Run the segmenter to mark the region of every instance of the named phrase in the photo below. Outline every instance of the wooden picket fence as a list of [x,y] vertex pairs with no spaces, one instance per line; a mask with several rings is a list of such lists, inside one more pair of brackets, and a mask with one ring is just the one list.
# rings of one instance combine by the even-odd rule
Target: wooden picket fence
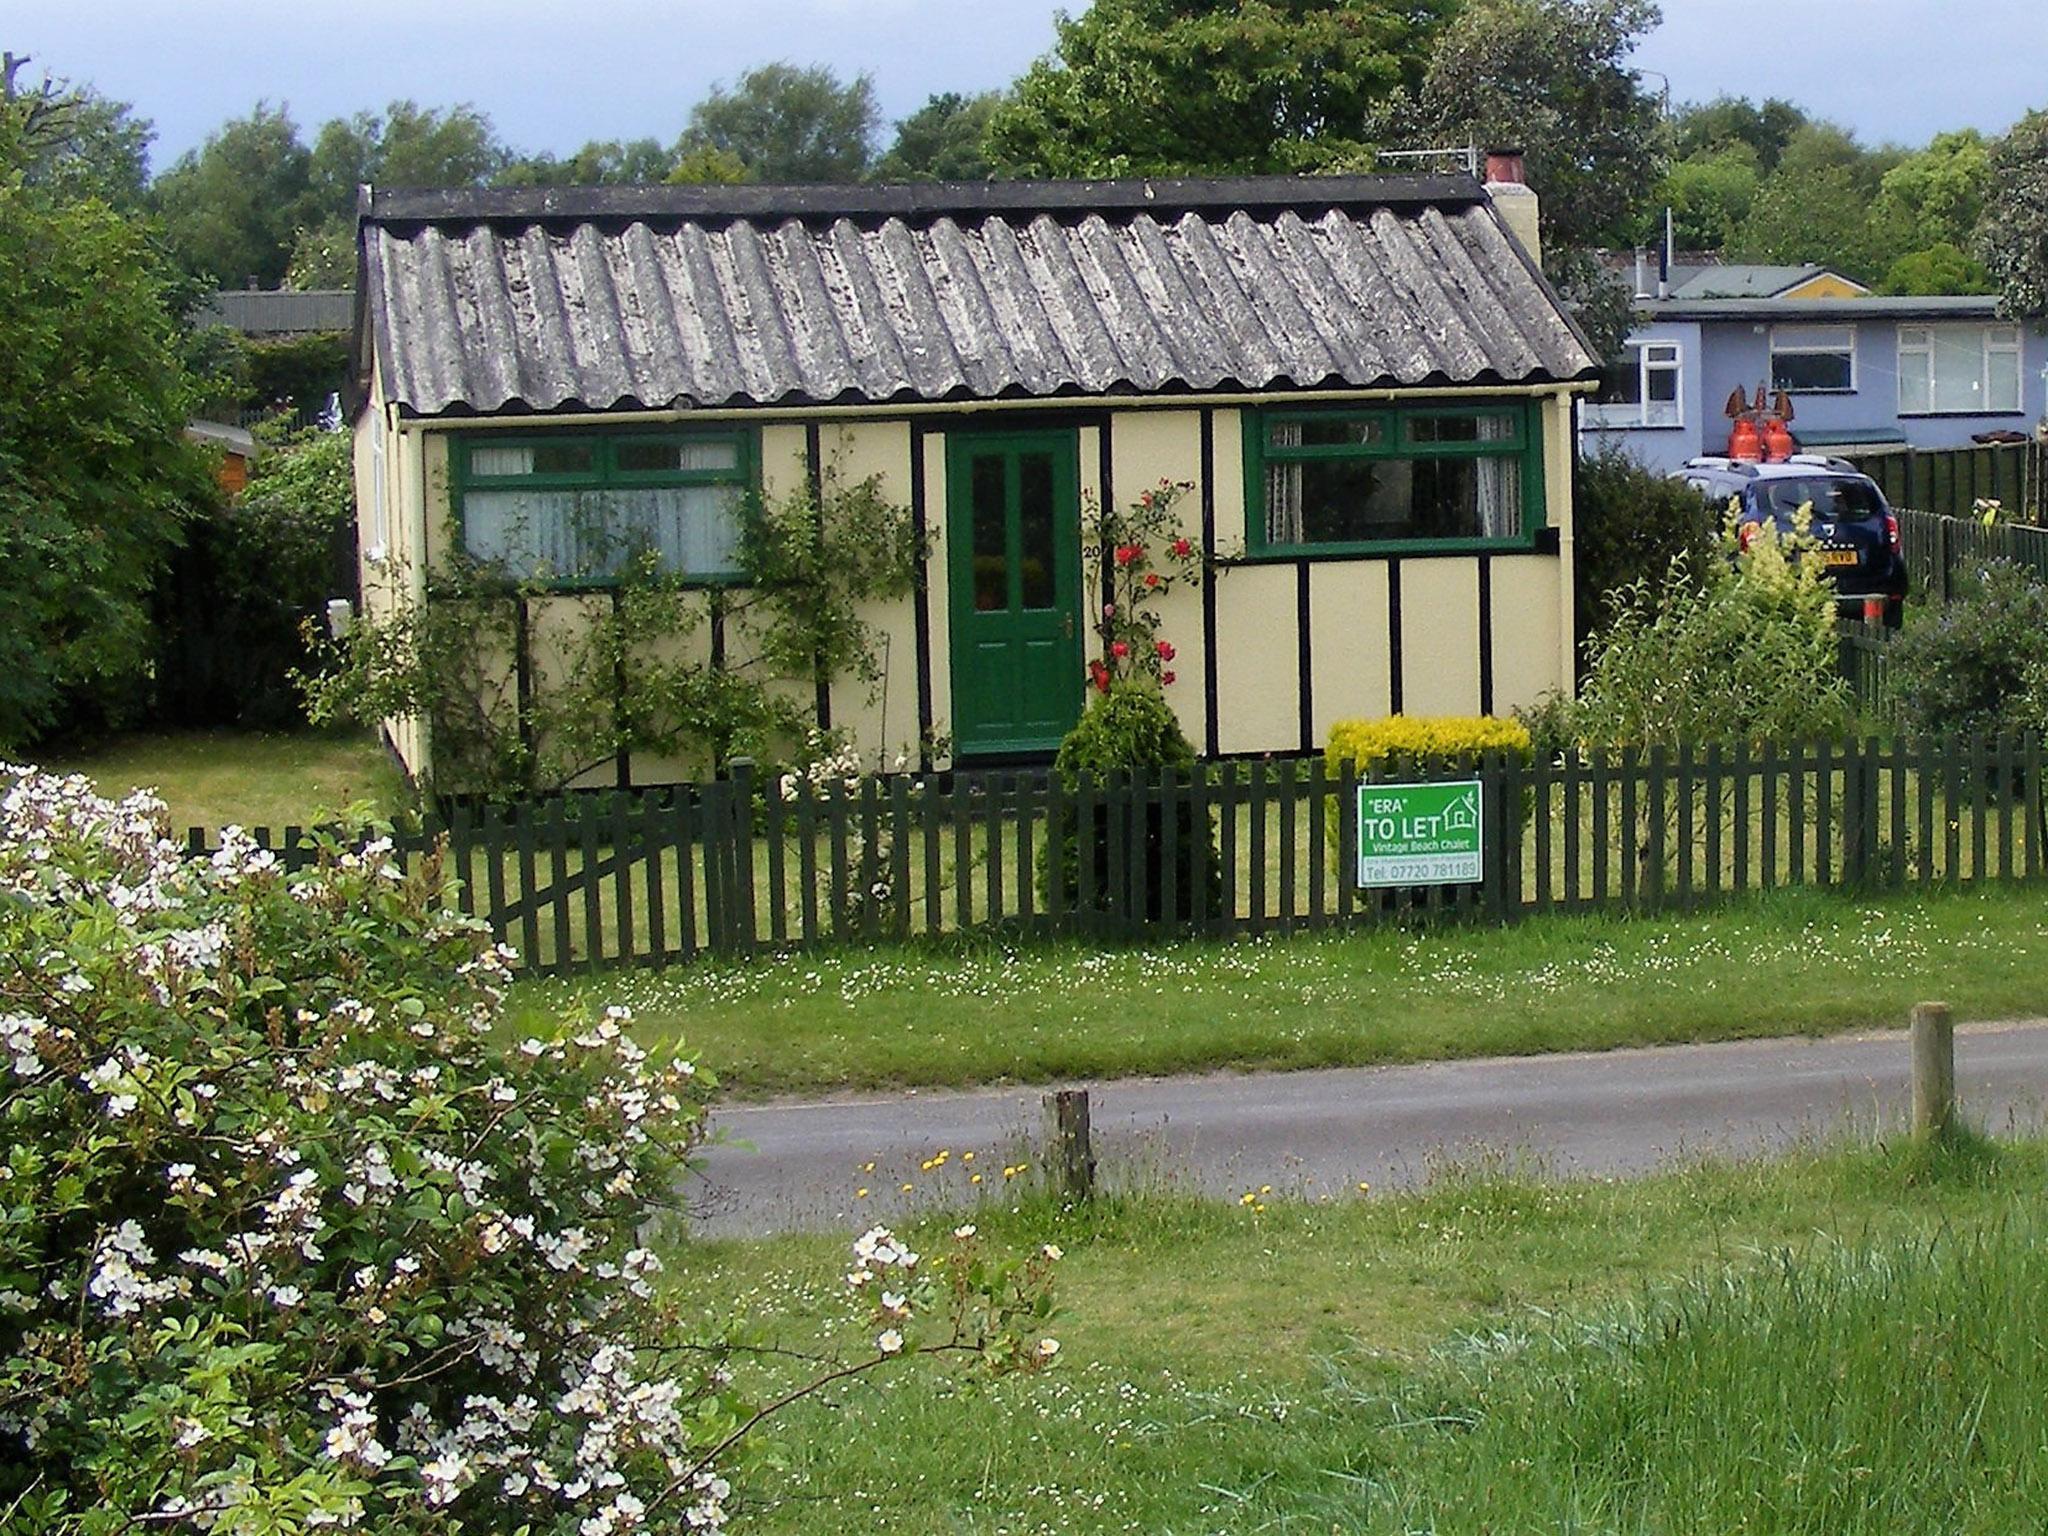
[[1939,604],[1949,601],[1960,574],[1984,559],[2003,559],[2028,567],[2048,581],[2048,528],[2008,522],[1987,525],[1978,520],[1902,510],[1898,513],[1902,545],[1912,590]]
[[2042,515],[2048,489],[2048,452],[2040,442],[1969,445],[1940,449],[1884,448],[1840,450],[1841,454],[1877,482],[1893,508],[1967,519],[1979,499],[1999,500],[2008,519]]
[[[672,790],[582,794],[514,807],[463,808],[399,837],[394,855],[409,868],[437,856],[463,910],[481,915],[535,974],[962,934],[1073,934],[1125,941],[1191,933],[1238,937],[1374,923],[1465,918],[1507,923],[1533,912],[1686,909],[1740,894],[1801,885],[1886,889],[2039,878],[2044,864],[2040,741],[1872,740],[1667,748],[1528,765],[1505,759],[1411,764],[1363,782],[1477,779],[1484,789],[1483,879],[1475,884],[1361,890],[1355,882],[1358,776],[1311,759],[1211,764],[1199,771],[1085,784],[1069,794],[1041,772],[957,773],[767,793],[743,767],[730,779]],[[1091,827],[1098,856],[1076,858],[1065,890],[1042,873],[1064,838],[1088,842]],[[296,867],[318,858],[318,839],[292,827],[260,838]],[[215,844],[195,829],[195,855]]]

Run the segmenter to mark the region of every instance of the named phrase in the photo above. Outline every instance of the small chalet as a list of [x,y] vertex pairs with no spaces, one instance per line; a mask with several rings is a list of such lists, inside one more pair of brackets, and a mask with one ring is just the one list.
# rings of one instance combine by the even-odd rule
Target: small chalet
[[[916,592],[870,616],[887,638],[884,679],[820,689],[816,713],[871,758],[941,736],[961,763],[1049,754],[1085,704],[1087,647],[1101,596],[1082,589],[1083,500],[1121,504],[1163,479],[1191,482],[1182,533],[1210,557],[1202,580],[1170,596],[1164,618],[1180,652],[1172,698],[1190,738],[1210,755],[1312,752],[1339,717],[1504,711],[1572,683],[1572,397],[1592,387],[1599,363],[1541,273],[1534,200],[1515,157],[1492,157],[1487,185],[1469,177],[1350,177],[864,187],[677,187],[481,192],[365,191],[360,218],[356,437],[364,595],[373,613],[425,590],[424,571],[458,546],[529,576],[574,567],[572,506],[598,497],[671,567],[711,587],[732,577],[736,505],[838,471],[879,482],[933,539]],[[561,643],[598,581],[586,574],[521,606],[522,655]],[[416,772],[433,749],[415,722],[392,722],[393,743]],[[659,783],[682,769],[640,761],[618,766],[620,781]],[[714,624],[692,641],[721,655]]]

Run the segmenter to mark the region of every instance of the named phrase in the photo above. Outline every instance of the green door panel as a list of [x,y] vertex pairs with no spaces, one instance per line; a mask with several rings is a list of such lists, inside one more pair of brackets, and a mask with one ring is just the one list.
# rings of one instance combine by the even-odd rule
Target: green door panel
[[1052,751],[1078,718],[1083,695],[1078,438],[1072,429],[1009,433],[956,433],[948,436],[947,529],[954,743],[960,754]]

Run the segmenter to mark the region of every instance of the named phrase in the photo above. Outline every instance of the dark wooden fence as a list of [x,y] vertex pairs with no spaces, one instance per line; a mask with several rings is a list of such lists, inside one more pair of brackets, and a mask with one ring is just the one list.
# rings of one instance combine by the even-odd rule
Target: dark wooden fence
[[[1188,933],[1252,936],[1371,922],[1464,917],[1505,923],[1531,912],[1688,907],[1789,884],[1889,888],[2039,877],[2044,854],[2040,742],[1869,741],[1623,752],[1534,767],[1503,760],[1416,765],[1400,778],[1477,778],[1485,788],[1484,880],[1468,885],[1361,890],[1354,881],[1358,777],[1312,760],[1213,764],[1203,772],[1061,790],[1041,774],[1011,773],[862,780],[856,789],[764,793],[748,775],[667,792],[589,794],[520,807],[465,810],[399,838],[397,856],[411,866],[438,847],[464,910],[481,914],[535,973],[955,934],[1077,933],[1116,941]],[[1071,861],[1073,885],[1063,892],[1042,873],[1061,840],[1091,831],[1099,856]],[[271,844],[294,866],[317,856],[312,839],[292,828]]]
[[1912,590],[1936,602],[1948,601],[1959,573],[1989,557],[2009,560],[2027,566],[2048,580],[2048,528],[2003,522],[1986,525],[1976,518],[1959,518],[1901,509],[1899,516],[1903,552],[1907,561]]
[[2044,475],[2048,462],[2040,443],[1973,445],[1949,449],[1843,450],[1842,455],[1877,482],[1891,506],[1958,518],[1970,516],[1976,500],[1998,499],[2008,517],[2038,517],[2043,513]]

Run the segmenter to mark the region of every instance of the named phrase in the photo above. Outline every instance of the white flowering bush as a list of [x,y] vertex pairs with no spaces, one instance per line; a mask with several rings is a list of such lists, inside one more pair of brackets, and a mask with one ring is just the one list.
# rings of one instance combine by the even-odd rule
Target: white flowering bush
[[[528,1530],[578,1535],[717,1529],[727,1517],[726,1458],[767,1410],[744,1401],[723,1349],[688,1334],[657,1290],[656,1221],[678,1196],[713,1084],[680,1055],[647,1056],[628,1036],[623,1009],[567,1025],[555,1038],[508,1041],[497,1029],[508,959],[473,922],[445,909],[435,860],[402,874],[384,841],[325,848],[316,867],[293,874],[232,830],[211,859],[187,860],[162,834],[159,803],[97,799],[83,782],[0,765],[0,1531],[88,1533],[159,1529],[271,1534],[352,1525],[384,1532]],[[931,1265],[880,1231],[855,1252],[876,1327],[873,1352],[820,1377],[837,1380],[911,1353],[971,1349],[992,1369],[1037,1369],[1056,1349],[1032,1341],[1051,1300],[1045,1260],[993,1262],[967,1236]]]

